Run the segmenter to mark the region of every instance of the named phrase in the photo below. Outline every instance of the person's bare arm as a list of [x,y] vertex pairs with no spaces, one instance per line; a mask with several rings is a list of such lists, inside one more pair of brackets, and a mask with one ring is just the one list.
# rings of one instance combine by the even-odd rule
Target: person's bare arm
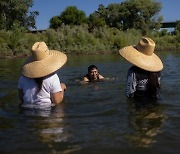
[[104,78],[100,73],[99,75],[99,79],[104,79]]
[[83,77],[83,81],[88,82],[89,82],[89,79],[87,77]]
[[66,85],[63,83],[61,83],[61,85],[62,91],[60,91],[56,93],[51,93],[51,99],[54,104],[58,104],[62,102],[64,97],[64,93],[66,89]]

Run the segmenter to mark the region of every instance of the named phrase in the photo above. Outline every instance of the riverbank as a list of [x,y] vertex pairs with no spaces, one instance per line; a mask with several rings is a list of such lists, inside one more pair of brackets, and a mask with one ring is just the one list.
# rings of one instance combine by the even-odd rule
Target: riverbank
[[[118,52],[119,49],[125,46],[130,45],[137,44],[138,40],[143,36],[139,30],[132,29],[125,31],[121,31],[115,28],[102,27],[98,29],[95,29],[89,33],[88,26],[84,25],[82,26],[63,26],[57,30],[49,29],[46,31],[38,33],[28,33],[25,31],[18,29],[14,31],[0,31],[0,37],[1,35],[0,42],[1,46],[0,47],[0,58],[15,57],[23,57],[29,55],[33,44],[38,41],[44,41],[48,45],[49,49],[53,49],[56,50],[61,51],[67,54],[78,54],[82,55],[97,54],[109,54]],[[152,38],[156,43],[156,50],[160,51],[175,50],[180,50],[180,35],[176,35],[168,33],[162,35],[162,31],[158,31],[154,32],[150,32],[145,36]]]

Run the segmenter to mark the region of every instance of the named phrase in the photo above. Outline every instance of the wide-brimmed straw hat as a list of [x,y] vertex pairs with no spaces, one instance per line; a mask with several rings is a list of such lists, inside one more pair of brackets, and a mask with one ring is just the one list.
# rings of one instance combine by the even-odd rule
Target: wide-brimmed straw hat
[[27,77],[32,78],[38,78],[46,76],[56,71],[62,67],[66,62],[67,60],[67,56],[63,53],[59,51],[53,50],[49,50],[45,42],[36,42],[32,47],[32,54],[24,63],[21,69],[22,74]]
[[161,60],[154,52],[155,46],[155,42],[151,39],[146,37],[142,37],[139,41],[137,45],[135,46],[128,46],[123,48],[119,50],[120,55],[126,59],[128,61],[134,65],[140,68],[148,71],[155,72],[159,71],[163,69],[163,64]]

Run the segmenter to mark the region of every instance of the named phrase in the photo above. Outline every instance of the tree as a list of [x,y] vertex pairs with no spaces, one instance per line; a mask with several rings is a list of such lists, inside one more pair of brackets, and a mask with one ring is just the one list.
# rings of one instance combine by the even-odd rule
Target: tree
[[88,22],[89,30],[93,30],[91,29],[102,27],[106,25],[106,23],[104,19],[97,14],[91,14],[88,19]]
[[32,8],[33,3],[33,0],[1,0],[0,3],[0,29],[11,30],[13,29],[13,27],[18,25],[18,26],[26,28],[26,29],[31,28],[36,28],[35,25],[35,17],[40,13],[36,11],[31,12],[30,11],[28,16],[28,11],[31,6]]
[[162,16],[158,16],[161,9],[161,3],[154,0],[125,0],[125,1],[121,3],[109,4],[106,8],[101,5],[99,6],[98,10],[93,13],[94,14],[99,15],[99,18],[105,19],[104,20],[109,27],[115,27],[119,29],[125,30],[133,28],[135,29],[139,29],[144,33],[145,33],[150,29],[158,29],[160,28],[160,24],[162,20]]
[[51,18],[50,21],[50,26],[48,27],[55,29],[56,29],[61,26],[62,22],[59,16],[55,16]]
[[85,13],[83,11],[76,9],[78,8],[74,6],[70,6],[66,8],[60,15],[61,16],[52,17],[50,20],[50,28],[55,28],[55,29],[59,27],[63,24],[68,25],[80,25],[87,22],[87,19]]
[[[115,22],[114,17],[115,17],[117,12],[116,13],[113,9],[105,8],[103,4],[100,4],[98,10],[91,14],[90,15],[88,19],[88,21],[89,29],[92,30],[94,28],[99,28],[105,26],[113,27],[117,27],[118,26],[113,23]],[[111,5],[113,5],[112,3]]]
[[175,31],[176,35],[178,33],[180,33],[180,21],[176,21],[177,25],[176,23]]
[[122,24],[123,22],[123,29],[126,30],[132,28],[143,30],[141,31],[145,33],[150,29],[159,29],[160,27],[160,22],[162,21],[162,17],[158,15],[161,9],[161,3],[153,0],[126,0],[125,2],[121,3],[121,15],[120,13]]

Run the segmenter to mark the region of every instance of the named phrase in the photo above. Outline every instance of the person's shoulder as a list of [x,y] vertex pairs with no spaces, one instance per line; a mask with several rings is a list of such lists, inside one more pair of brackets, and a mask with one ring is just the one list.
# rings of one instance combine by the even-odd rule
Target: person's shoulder
[[19,79],[19,81],[23,81],[26,82],[24,81],[34,80],[31,78],[29,78],[23,75],[21,75]]
[[54,78],[58,77],[57,73],[54,73],[49,75],[45,77],[43,78],[45,79],[50,78]]
[[99,75],[99,79],[104,79],[104,75],[103,77],[100,73]]
[[133,67],[130,67],[128,71],[131,73],[144,74],[149,74],[149,71],[144,70],[136,66],[131,66]]
[[18,82],[18,85],[22,85],[20,86],[25,85],[27,86],[28,85],[34,85],[35,81],[33,78],[29,78],[24,76],[25,75],[21,75]]
[[87,73],[83,78],[83,82],[84,81],[88,82],[89,81],[89,77]]
[[131,66],[128,70],[128,74],[132,73],[137,71],[137,70],[136,66]]
[[44,76],[44,81],[52,81],[59,80],[59,78],[57,74],[55,73],[49,75],[45,77]]
[[20,74],[19,81],[24,79],[25,78],[22,74],[21,76]]

